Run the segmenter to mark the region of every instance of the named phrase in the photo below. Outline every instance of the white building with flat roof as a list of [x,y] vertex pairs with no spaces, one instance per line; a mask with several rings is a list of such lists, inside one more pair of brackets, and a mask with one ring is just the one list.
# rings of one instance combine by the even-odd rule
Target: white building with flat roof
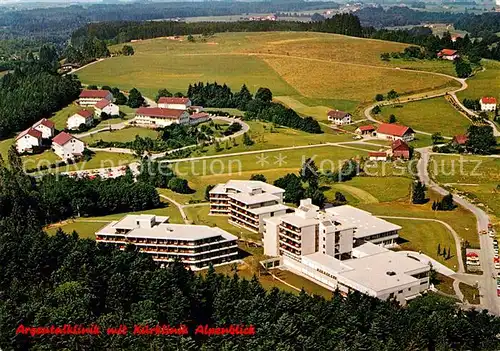
[[356,291],[382,299],[394,298],[404,305],[409,299],[416,297],[429,288],[429,266],[403,254],[390,251],[383,246],[394,246],[400,227],[372,215],[368,212],[347,205],[330,208],[322,212],[308,198],[302,201],[295,212],[272,218],[265,218],[264,245],[264,255],[280,258],[282,266],[327,288],[346,294],[352,291]]
[[264,218],[279,216],[286,214],[290,207],[283,204],[283,196],[284,190],[261,181],[230,180],[226,183],[217,185],[209,192],[210,200],[210,215],[227,215],[229,223],[246,229],[253,232],[259,233],[264,231]]
[[127,244],[133,244],[142,252],[152,255],[153,260],[166,264],[170,263],[179,258],[184,265],[194,270],[198,270],[208,267],[210,263],[218,265],[237,260],[238,256],[237,237],[219,228],[200,225],[168,224],[169,217],[142,214],[140,215],[128,215],[121,219],[110,223],[95,233],[97,242],[112,244],[123,250]]

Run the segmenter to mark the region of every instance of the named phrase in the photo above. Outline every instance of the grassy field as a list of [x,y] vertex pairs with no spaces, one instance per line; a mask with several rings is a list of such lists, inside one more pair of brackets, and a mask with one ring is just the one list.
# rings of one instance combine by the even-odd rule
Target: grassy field
[[428,192],[429,202],[423,205],[413,205],[406,198],[405,200],[367,204],[358,204],[359,207],[368,211],[375,215],[390,216],[412,217],[419,218],[427,218],[441,220],[447,223],[457,232],[460,237],[474,245],[479,245],[479,239],[476,224],[476,219],[472,213],[460,207],[452,211],[432,211],[431,206],[433,201],[442,198],[432,192]]
[[134,127],[130,127],[119,130],[108,132],[103,132],[80,139],[86,143],[92,143],[101,140],[109,142],[114,141],[126,142],[127,141],[133,141],[137,135],[144,138],[148,137],[155,140],[158,135],[158,132],[154,130],[145,128]]
[[430,99],[382,107],[382,113],[376,118],[388,122],[390,114],[396,115],[398,123],[412,127],[414,129],[430,133],[440,132],[445,136],[453,136],[459,134],[464,134],[470,124],[469,120],[452,107],[452,105],[446,101],[444,97]]
[[500,81],[500,62],[483,59],[481,62],[486,71],[479,72],[473,77],[467,80],[468,88],[465,90],[457,93],[457,97],[462,101],[464,98],[473,99],[478,99],[484,96],[492,96],[499,100],[500,98],[500,84],[497,83]]
[[[126,90],[135,87],[152,98],[159,88],[167,88],[173,92],[185,92],[189,84],[199,81],[215,81],[226,84],[237,91],[244,82],[252,92],[264,85],[270,88],[276,96],[292,97],[310,107],[321,106],[350,109],[361,101],[371,100],[377,92],[385,93],[393,88],[402,93],[426,90],[453,83],[448,78],[422,73],[401,70],[402,62],[385,62],[379,59],[382,52],[401,51],[408,45],[404,44],[321,33],[276,32],[272,33],[228,33],[218,34],[204,42],[191,43],[185,40],[172,40],[161,38],[132,43],[136,54],[130,57],[115,57],[79,70],[78,75],[84,83],[101,85],[106,84],[119,87]],[[405,62],[406,68],[449,72],[448,62],[423,61],[419,62]],[[324,100],[317,104],[317,99]]]
[[[441,223],[428,221],[393,219],[387,219],[391,222],[402,227],[400,232],[401,248],[405,250],[420,251],[450,268],[456,271],[458,267],[458,263],[455,243],[452,234]],[[438,245],[440,245],[441,249],[451,250],[451,258],[447,259],[441,255],[437,254]]]
[[169,222],[172,223],[185,223],[184,222],[180,213],[176,207],[168,202],[163,202],[165,207],[150,210],[135,212],[121,213],[103,216],[82,218],[78,218],[51,225],[46,228],[46,233],[53,234],[60,228],[67,233],[74,231],[78,232],[81,237],[95,239],[95,232],[112,221],[118,220],[129,214],[153,214],[161,216],[170,216]]
[[[62,130],[66,128],[68,118],[83,108],[74,102],[55,113],[54,115],[49,119],[55,123],[55,128],[59,130]],[[93,107],[86,107],[85,109],[92,111],[93,111]]]
[[429,163],[429,172],[439,183],[452,183],[479,184],[495,182],[500,184],[500,158],[473,156],[433,155]]
[[471,304],[479,304],[480,302],[480,293],[478,289],[478,288],[469,285],[462,282],[459,283],[459,288],[460,290],[463,294],[465,299]]

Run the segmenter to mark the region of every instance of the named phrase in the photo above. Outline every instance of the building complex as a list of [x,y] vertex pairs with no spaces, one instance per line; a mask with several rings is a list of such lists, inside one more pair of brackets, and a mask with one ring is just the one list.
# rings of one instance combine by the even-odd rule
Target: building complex
[[299,208],[295,212],[271,218],[265,218],[264,251],[266,255],[279,258],[281,266],[316,282],[332,290],[337,290],[346,294],[353,290],[382,299],[394,298],[403,304],[410,299],[418,296],[429,288],[428,274],[430,267],[413,258],[391,251],[383,246],[394,246],[401,227],[376,217],[367,212],[348,205],[330,208],[322,211],[308,199],[301,201]]
[[142,214],[140,215],[128,215],[118,221],[111,222],[96,233],[96,241],[114,245],[123,250],[127,244],[134,244],[139,251],[152,255],[153,260],[166,264],[179,260],[186,266],[194,270],[199,270],[207,267],[211,264],[215,265],[224,264],[238,259],[237,237],[219,228],[200,225],[168,224],[169,217]]

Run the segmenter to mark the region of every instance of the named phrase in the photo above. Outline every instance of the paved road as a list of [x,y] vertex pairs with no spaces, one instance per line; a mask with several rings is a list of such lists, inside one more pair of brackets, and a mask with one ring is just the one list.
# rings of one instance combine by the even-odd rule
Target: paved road
[[[492,239],[485,235],[479,235],[481,250],[480,257],[481,265],[483,272],[483,276],[476,276],[479,283],[479,288],[481,295],[481,304],[492,313],[499,314],[500,310],[500,300],[497,296],[496,291],[496,278],[497,272],[494,267],[493,262],[493,248]],[[431,189],[442,195],[446,195],[450,192],[437,184],[429,177],[428,166],[430,155],[429,151],[431,147],[416,149],[421,155],[417,168],[419,179]],[[454,200],[456,203],[472,212],[475,216],[477,221],[477,231],[488,230],[489,219],[488,215],[480,208],[461,197],[455,195]]]

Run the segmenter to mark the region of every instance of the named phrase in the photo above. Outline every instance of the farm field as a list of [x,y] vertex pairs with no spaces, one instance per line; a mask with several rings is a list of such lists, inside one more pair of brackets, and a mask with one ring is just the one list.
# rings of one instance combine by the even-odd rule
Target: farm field
[[410,203],[408,199],[396,201],[367,204],[359,204],[359,207],[370,212],[375,215],[384,216],[399,216],[404,217],[427,218],[441,220],[447,223],[457,232],[459,236],[473,245],[479,246],[479,239],[476,224],[476,219],[472,213],[460,207],[452,211],[433,211],[431,208],[433,201],[442,198],[433,192],[427,192],[427,195],[430,199],[428,203],[421,205],[415,205]]
[[451,104],[446,101],[444,97],[430,99],[381,107],[381,114],[376,117],[379,119],[388,122],[390,114],[395,115],[398,123],[411,127],[414,129],[430,133],[440,132],[444,136],[453,136],[459,134],[464,134],[471,122],[464,116],[454,109]]
[[116,141],[124,142],[129,141],[133,141],[137,135],[144,138],[148,137],[155,140],[158,135],[158,132],[154,130],[145,128],[134,127],[130,127],[119,130],[107,132],[103,132],[80,139],[86,143],[93,143],[102,140],[107,142]]
[[479,184],[492,182],[496,182],[500,183],[500,158],[490,157],[454,155],[433,155],[429,163],[429,172],[439,183],[452,183]]
[[[77,73],[83,83],[118,86],[126,90],[136,87],[146,96],[153,97],[159,88],[166,88],[173,92],[185,92],[189,84],[200,81],[215,81],[229,85],[234,90],[238,90],[244,82],[253,93],[263,84],[271,89],[276,97],[290,97],[310,107],[321,106],[328,108],[345,108],[350,111],[362,101],[372,100],[374,95],[379,92],[385,93],[393,88],[402,94],[429,90],[445,86],[456,85],[455,81],[446,77],[400,69],[401,62],[385,62],[379,59],[382,52],[401,51],[408,45],[404,44],[321,33],[276,32],[272,33],[228,33],[218,34],[204,42],[191,43],[185,40],[153,39],[132,43],[136,54],[130,57],[115,57],[84,68]],[[448,71],[452,63],[430,61],[417,63],[411,62],[404,63],[411,69],[417,68],[432,71]],[[336,79],[323,79],[333,75]]]
[[48,226],[45,231],[50,234],[54,234],[60,228],[65,232],[70,234],[73,230],[78,232],[81,238],[95,238],[95,232],[110,222],[120,219],[126,215],[131,214],[153,214],[161,216],[170,216],[169,223],[184,223],[180,213],[176,207],[168,202],[164,201],[163,203],[166,207],[155,209],[136,212],[120,213],[103,216],[80,218],[69,220]]
[[[445,226],[438,222],[414,220],[388,219],[387,220],[402,227],[400,234],[400,246],[402,250],[421,251],[432,258],[452,269],[456,271],[458,266],[457,256],[455,242],[452,235]],[[442,250],[451,251],[450,260],[442,256],[437,254],[438,244]]]
[[482,60],[481,62],[486,71],[477,72],[473,77],[467,79],[468,88],[462,91],[457,93],[457,97],[462,101],[464,98],[473,99],[478,99],[484,96],[492,96],[499,100],[500,98],[500,84],[497,83],[500,81],[500,62],[489,60]]

